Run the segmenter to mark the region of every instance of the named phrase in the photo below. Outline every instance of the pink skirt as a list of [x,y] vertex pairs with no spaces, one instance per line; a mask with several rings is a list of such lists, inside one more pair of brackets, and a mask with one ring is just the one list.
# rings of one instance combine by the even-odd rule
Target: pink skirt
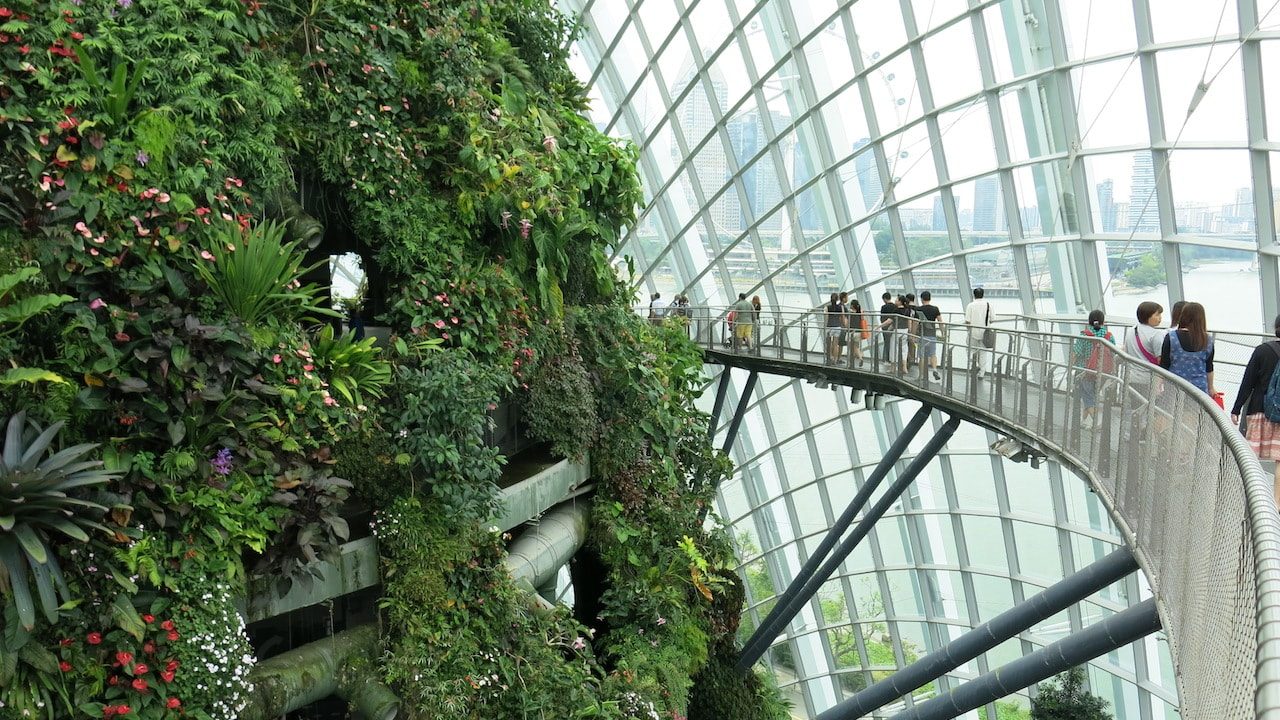
[[1262,412],[1247,416],[1246,439],[1259,458],[1267,460],[1280,460],[1280,423],[1272,422]]

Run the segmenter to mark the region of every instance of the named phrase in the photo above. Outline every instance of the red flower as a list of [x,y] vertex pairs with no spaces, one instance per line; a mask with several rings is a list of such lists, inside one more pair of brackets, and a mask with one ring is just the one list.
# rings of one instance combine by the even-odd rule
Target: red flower
[[83,40],[84,36],[81,32],[76,31],[71,33],[71,37],[75,40],[80,41],[78,40]]
[[72,645],[74,641],[69,638],[65,638],[60,641],[60,647],[68,647]]
[[166,670],[170,672],[176,671],[180,666],[179,661],[175,660],[169,660],[166,666]]
[[145,663],[140,663],[134,666],[133,671],[135,675],[143,675],[148,673],[150,669]]
[[120,715],[125,715],[133,711],[130,706],[124,704],[116,706],[116,713]]
[[72,671],[72,667],[67,661],[63,661],[59,663],[59,668],[61,672],[66,673]]
[[175,672],[168,670],[160,672],[160,676],[165,683],[172,683],[175,677]]
[[151,641],[147,641],[143,647],[144,653],[151,655],[155,654],[156,648],[155,643]]
[[133,654],[124,651],[116,652],[116,665],[123,666],[127,665],[133,661]]
[[114,339],[118,342],[126,342],[130,341],[130,337],[127,333],[123,332],[118,332],[114,335]]
[[142,678],[137,678],[132,681],[131,685],[133,689],[141,693],[145,693],[148,689],[148,685],[146,680]]
[[167,639],[170,641],[177,641],[180,637],[179,633],[175,631],[168,632]]
[[116,707],[108,705],[103,707],[103,718],[113,718],[116,714]]
[[179,699],[175,697],[169,697],[166,702],[166,707],[169,709],[177,709],[181,707],[181,703]]
[[91,645],[98,645],[102,642],[102,637],[100,633],[96,632],[92,632],[87,635],[87,642]]
[[146,624],[152,624],[155,620],[154,615],[148,614],[143,614],[142,618]]
[[12,16],[12,10],[6,7],[0,7],[0,18],[8,18]]
[[114,675],[109,678],[108,683],[111,686],[117,686],[119,683],[119,677]]
[[171,631],[175,630],[175,626],[172,620],[166,620],[161,623],[162,630]]

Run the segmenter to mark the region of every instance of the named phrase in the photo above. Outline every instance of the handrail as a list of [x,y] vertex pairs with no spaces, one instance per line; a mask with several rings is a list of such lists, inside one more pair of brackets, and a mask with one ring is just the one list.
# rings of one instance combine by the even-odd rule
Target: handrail
[[[950,322],[914,322],[904,331],[876,329],[880,321],[900,318],[864,312],[872,331],[865,342],[859,328],[828,328],[823,310],[762,310],[758,327],[730,335],[726,307],[689,308],[679,316],[699,345],[723,362],[752,358],[771,363],[774,371],[821,371],[837,382],[865,385],[964,411],[973,419],[1031,443],[1080,470],[1097,493],[1149,579],[1166,628],[1184,719],[1257,718],[1280,720],[1280,528],[1270,478],[1242,436],[1207,395],[1183,379],[1098,339],[1060,333],[1006,328],[992,324],[996,347],[983,347],[981,329]],[[923,329],[931,324],[937,332],[938,378],[900,370],[913,344],[926,345]],[[829,355],[828,338],[842,349],[838,364]],[[982,380],[971,370],[974,363],[988,371]]]

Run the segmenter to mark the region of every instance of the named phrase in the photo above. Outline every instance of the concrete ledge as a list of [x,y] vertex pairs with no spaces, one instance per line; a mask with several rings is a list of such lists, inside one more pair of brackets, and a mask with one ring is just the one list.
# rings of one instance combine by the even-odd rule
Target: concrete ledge
[[308,589],[297,582],[285,596],[277,596],[271,586],[271,577],[261,582],[265,585],[253,589],[246,615],[248,623],[270,618],[374,586],[380,582],[379,559],[376,539],[371,536],[344,544],[340,548],[340,554],[337,564],[321,562],[320,578],[313,579]]
[[589,461],[585,458],[580,462],[562,460],[510,485],[501,491],[499,497],[502,509],[490,522],[502,530],[507,531],[539,516],[562,501],[576,488],[585,483],[589,476]]

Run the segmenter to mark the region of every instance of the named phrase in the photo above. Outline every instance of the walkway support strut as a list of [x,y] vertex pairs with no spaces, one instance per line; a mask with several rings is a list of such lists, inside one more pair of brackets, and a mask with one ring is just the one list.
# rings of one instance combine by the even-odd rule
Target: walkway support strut
[[731,370],[731,366],[723,366],[723,371],[721,374],[708,427],[708,438],[714,438],[715,434],[726,397],[730,378]]
[[864,507],[875,490],[896,464],[931,414],[933,408],[926,403],[911,418],[865,481],[845,510],[834,522],[820,544],[813,552],[777,601],[773,609],[743,648],[744,655],[760,650],[758,644],[770,642],[772,638],[765,639],[759,631],[774,624],[790,602],[803,588],[829,554],[831,550],[852,524],[857,515]]
[[731,449],[744,417],[759,376],[757,371],[751,370],[744,388],[739,400],[733,417],[727,431],[722,448],[723,452],[727,454]]
[[953,414],[887,489],[833,554],[790,600],[770,625],[761,625],[749,643],[752,648],[751,652],[743,651],[737,664],[739,670],[745,672],[757,662],[771,643],[801,608],[832,575],[869,532],[872,527],[949,441],[960,423],[960,417]]
[[1161,622],[1153,597],[1068,637],[1034,652],[964,684],[947,694],[927,701],[894,716],[890,720],[940,720],[952,718],[985,705],[1031,685],[1048,679],[1061,672],[1120,648],[1161,629]]
[[1136,560],[1127,547],[1121,547],[1110,554],[954,640],[938,650],[876,683],[820,714],[817,720],[853,720],[867,715],[952,671],[1042,621],[1064,610],[1139,569]]

